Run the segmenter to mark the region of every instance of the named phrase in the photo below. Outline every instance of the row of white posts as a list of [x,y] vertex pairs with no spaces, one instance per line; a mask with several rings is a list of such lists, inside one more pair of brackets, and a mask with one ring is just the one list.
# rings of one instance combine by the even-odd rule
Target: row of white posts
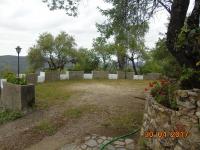
[[[38,83],[42,83],[45,82],[45,72],[40,72],[39,76],[37,77],[37,81]],[[60,74],[60,80],[69,80],[69,73],[67,70],[65,74]],[[119,79],[118,78],[118,74],[108,74],[108,79],[115,80]],[[93,79],[93,74],[91,73],[89,74],[87,73],[83,75],[83,79],[91,79],[89,80]],[[143,80],[143,75],[133,75],[133,80]],[[3,88],[3,82],[6,82],[6,79],[1,79],[1,88]],[[25,76],[25,74],[20,74],[20,77]]]

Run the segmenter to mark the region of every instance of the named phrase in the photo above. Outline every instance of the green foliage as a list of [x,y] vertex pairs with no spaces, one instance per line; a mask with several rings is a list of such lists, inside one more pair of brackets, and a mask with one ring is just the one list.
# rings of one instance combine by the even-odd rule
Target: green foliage
[[141,67],[140,68],[140,73],[144,74],[154,72],[162,72],[162,66],[155,61],[149,60],[151,61],[146,61],[144,65]]
[[35,45],[29,49],[28,58],[31,65],[31,69],[34,70],[36,70],[44,66],[44,63],[47,63],[49,65],[49,69],[52,70],[63,70],[65,66],[66,63],[72,61],[74,56],[76,43],[75,44],[75,39],[71,36],[64,32],[60,32],[55,38],[51,33],[44,33],[40,35],[36,45]]
[[23,115],[20,111],[16,111],[6,110],[0,110],[0,125],[9,121],[12,121],[22,117]]
[[[115,38],[114,39],[116,54],[118,61],[119,69],[122,70],[124,69],[126,62],[125,60],[129,53],[131,53],[131,57],[133,63],[135,59],[142,58],[144,53],[144,36],[148,29],[148,24],[147,22],[143,20],[142,16],[145,16],[149,14],[145,13],[141,13],[144,11],[142,9],[140,13],[136,13],[137,11],[138,10],[142,8],[144,3],[140,3],[140,1],[134,1],[114,0],[109,0],[105,2],[112,4],[113,7],[106,10],[100,9],[100,11],[103,15],[107,17],[107,20],[102,24],[97,24],[97,28],[101,35],[107,39],[111,38]],[[129,52],[127,51],[130,50]]]
[[76,55],[75,57],[76,63],[73,69],[72,67],[72,70],[77,70],[75,71],[82,70],[86,72],[91,72],[93,70],[97,70],[99,66],[100,61],[98,56],[97,55],[93,50],[89,50],[82,48],[81,48],[76,52],[75,56]]
[[27,83],[26,78],[24,76],[21,78],[17,78],[15,74],[11,72],[6,72],[8,73],[4,73],[2,77],[5,79],[7,79],[7,82],[15,84],[24,85],[28,84]]
[[41,69],[44,65],[44,61],[45,63],[44,57],[43,57],[40,49],[35,46],[31,48],[30,47],[28,54],[28,59],[30,67],[28,71],[30,72],[34,72],[39,69]]
[[200,43],[200,28],[198,28],[188,29],[188,26],[186,25],[184,25],[181,30],[181,31],[178,36],[177,40],[176,45],[177,48],[181,48],[187,45],[187,46],[191,45],[190,46],[194,45],[192,46],[198,46]]
[[111,57],[114,53],[114,49],[112,44],[108,44],[106,43],[106,39],[102,37],[100,37],[96,38],[93,42],[93,47],[95,54],[96,52],[99,57],[101,61],[103,70],[106,70],[109,66],[109,62],[111,61]]
[[178,89],[179,88],[177,84],[176,83],[172,83],[166,80],[163,80],[159,81],[155,81],[151,83],[149,83],[150,91],[151,94],[157,102],[165,106],[166,107],[176,110],[178,109],[176,101],[174,98],[174,91]]
[[200,88],[200,71],[191,69],[192,68],[184,68],[181,75],[180,80],[180,85],[182,89],[189,89],[196,88]]
[[184,25],[181,30],[181,31],[178,36],[178,39],[176,43],[176,47],[179,48],[183,47],[186,41],[189,30],[190,31],[187,27],[187,25]]
[[161,39],[159,39],[159,40],[156,44],[156,45],[155,49],[154,49],[148,53],[147,54],[149,57],[146,61],[144,65],[140,68],[142,73],[159,72],[169,77],[177,78],[179,77],[181,72],[181,68],[174,57],[171,54],[167,49],[166,45],[165,41],[166,42],[165,38]]
[[47,5],[50,9],[51,10],[56,10],[58,9],[65,10],[66,14],[70,16],[75,16],[73,17],[77,16],[78,5],[79,5],[80,0],[52,0],[54,1],[50,0],[43,0],[44,3],[47,3]]

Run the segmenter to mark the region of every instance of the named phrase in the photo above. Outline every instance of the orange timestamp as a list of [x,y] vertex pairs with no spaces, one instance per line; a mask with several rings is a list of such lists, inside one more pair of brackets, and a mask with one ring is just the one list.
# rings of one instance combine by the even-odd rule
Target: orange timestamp
[[185,138],[189,136],[189,132],[187,131],[166,131],[168,132],[164,131],[148,131],[144,132],[144,137],[147,138],[165,138],[169,137],[174,138]]

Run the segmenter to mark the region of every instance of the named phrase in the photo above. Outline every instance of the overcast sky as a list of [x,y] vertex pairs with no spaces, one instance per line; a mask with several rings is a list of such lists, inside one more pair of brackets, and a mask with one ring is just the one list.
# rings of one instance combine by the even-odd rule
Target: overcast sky
[[[79,13],[78,17],[70,17],[65,14],[65,12],[60,10],[56,11],[50,11],[46,4],[41,1],[43,0],[0,0],[0,55],[16,55],[15,46],[19,45],[23,48],[20,55],[27,55],[28,49],[35,44],[38,37],[41,33],[45,32],[49,32],[56,36],[60,31],[65,31],[74,37],[79,48],[80,47],[84,47],[91,48],[92,44],[92,40],[99,35],[97,32],[95,24],[96,22],[100,23],[104,21],[105,17],[101,16],[101,13],[97,10],[97,6],[102,8],[106,8],[109,6],[102,1],[104,0],[83,0],[79,8]],[[150,29],[146,36],[146,45],[152,48],[159,37],[159,33],[166,33],[167,14],[165,11],[161,11],[152,18],[150,22]]]

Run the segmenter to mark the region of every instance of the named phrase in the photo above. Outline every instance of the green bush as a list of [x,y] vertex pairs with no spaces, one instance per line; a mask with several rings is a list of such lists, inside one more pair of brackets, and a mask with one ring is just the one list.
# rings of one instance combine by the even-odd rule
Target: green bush
[[149,82],[150,92],[151,94],[157,102],[161,104],[166,107],[176,110],[178,109],[177,106],[176,100],[174,98],[174,91],[178,89],[178,85],[176,83],[172,83],[166,80],[160,80],[159,82],[157,81],[150,83]]
[[18,119],[18,118],[22,117],[23,114],[21,112],[17,111],[4,110],[0,110],[0,124],[6,123],[6,122]]
[[200,88],[200,71],[194,70],[189,68],[187,69],[183,69],[182,76],[181,74],[180,81],[180,85],[181,89],[189,89],[196,88]]
[[15,74],[11,72],[6,72],[8,73],[4,73],[3,76],[4,79],[7,79],[7,82],[15,84],[24,85],[26,85],[27,84],[26,79],[23,75],[23,77],[18,79]]

